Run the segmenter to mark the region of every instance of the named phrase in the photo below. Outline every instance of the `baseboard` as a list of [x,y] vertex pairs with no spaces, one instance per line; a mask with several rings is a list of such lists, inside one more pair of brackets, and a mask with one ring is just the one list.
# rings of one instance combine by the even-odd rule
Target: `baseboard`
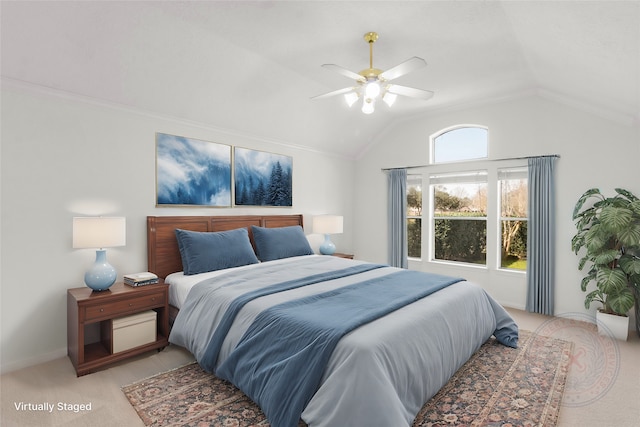
[[43,363],[49,362],[53,360],[67,356],[67,348],[65,348],[53,351],[45,354],[41,354],[30,358],[23,358],[19,360],[14,362],[4,363],[0,364],[0,374],[4,374]]
[[518,309],[516,310],[526,311],[526,306],[520,303],[511,302],[505,301],[499,301],[499,302],[503,307],[507,308]]

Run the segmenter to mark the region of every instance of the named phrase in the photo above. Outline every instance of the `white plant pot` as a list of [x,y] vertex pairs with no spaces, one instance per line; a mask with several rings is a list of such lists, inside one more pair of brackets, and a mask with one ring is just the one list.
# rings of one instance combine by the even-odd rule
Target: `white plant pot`
[[629,327],[629,316],[623,316],[608,314],[597,311],[596,314],[596,320],[599,334],[602,335],[611,337],[619,340],[626,341],[628,337]]

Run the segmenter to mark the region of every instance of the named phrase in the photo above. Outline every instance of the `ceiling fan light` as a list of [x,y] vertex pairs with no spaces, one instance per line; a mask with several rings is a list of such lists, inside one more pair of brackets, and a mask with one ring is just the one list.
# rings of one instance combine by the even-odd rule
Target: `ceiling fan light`
[[374,99],[368,98],[364,98],[363,102],[362,111],[365,114],[372,114],[374,111],[375,107],[375,103]]
[[379,82],[376,80],[371,80],[366,84],[364,93],[367,98],[374,99],[379,96],[381,90]]
[[355,92],[352,92],[345,94],[345,99],[349,107],[353,107],[351,106],[357,101],[359,97],[357,93]]
[[390,107],[394,104],[397,98],[397,95],[389,92],[386,92],[384,96],[383,97],[383,101]]

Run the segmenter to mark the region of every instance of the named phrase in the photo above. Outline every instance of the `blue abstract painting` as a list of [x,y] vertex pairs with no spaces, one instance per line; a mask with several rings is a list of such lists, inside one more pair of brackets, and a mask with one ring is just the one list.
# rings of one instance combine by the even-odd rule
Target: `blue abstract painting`
[[243,148],[234,147],[235,205],[244,206],[292,206],[292,157]]
[[156,133],[157,157],[157,205],[184,205],[226,207],[231,207],[231,146],[222,144],[160,133]]

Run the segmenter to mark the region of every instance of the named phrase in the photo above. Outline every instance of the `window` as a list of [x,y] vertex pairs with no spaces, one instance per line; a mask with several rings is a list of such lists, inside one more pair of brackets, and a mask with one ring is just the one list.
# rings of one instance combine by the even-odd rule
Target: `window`
[[[430,137],[430,162],[428,175],[407,177],[407,226],[409,245],[409,256],[416,258],[421,254],[421,241],[428,256],[422,257],[427,262],[435,261],[513,271],[526,271],[527,263],[528,189],[526,164],[517,159],[494,161],[488,159],[488,129],[482,126],[460,125],[446,129]],[[426,188],[424,201],[425,216],[422,222],[423,199],[414,197],[419,193],[422,197],[421,184]],[[419,237],[423,229],[426,233],[423,240]]]
[[422,215],[422,175],[407,175],[407,229],[408,251],[408,257],[413,258],[421,258]]
[[484,159],[488,157],[488,129],[476,126],[471,127],[467,126],[459,126],[454,128],[447,130],[432,138],[431,151],[431,163],[441,163],[470,160]]
[[487,171],[482,171],[449,174],[431,175],[430,180],[432,203],[433,232],[432,236],[434,260],[461,262],[486,265],[487,235]]
[[498,178],[500,201],[500,223],[501,237],[500,264],[501,268],[520,270],[526,270],[527,245],[528,189],[526,168],[516,168],[512,169],[498,169]]

